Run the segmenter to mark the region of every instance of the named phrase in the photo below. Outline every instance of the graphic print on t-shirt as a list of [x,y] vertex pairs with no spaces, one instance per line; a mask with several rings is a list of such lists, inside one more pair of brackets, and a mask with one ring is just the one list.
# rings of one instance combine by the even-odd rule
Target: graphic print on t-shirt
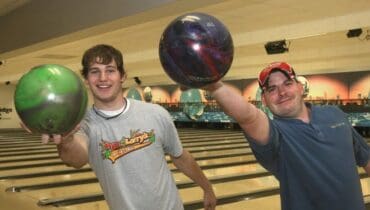
[[116,141],[112,141],[102,140],[101,141],[100,145],[102,149],[102,153],[103,159],[108,159],[112,161],[112,164],[114,164],[116,160],[125,155],[131,152],[145,147],[155,142],[155,135],[153,130],[151,130],[147,132],[139,132],[139,130],[136,130],[132,131],[131,129],[130,133],[130,137],[122,137],[121,140]]

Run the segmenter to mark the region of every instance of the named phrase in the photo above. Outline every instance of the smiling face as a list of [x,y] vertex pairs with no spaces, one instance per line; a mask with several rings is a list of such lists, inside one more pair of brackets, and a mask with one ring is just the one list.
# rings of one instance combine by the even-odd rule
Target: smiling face
[[126,75],[122,75],[117,68],[117,65],[114,59],[108,64],[102,64],[98,58],[96,58],[95,62],[91,63],[87,73],[86,82],[89,86],[91,91],[94,98],[94,105],[98,108],[109,110],[121,107],[123,102],[122,88],[122,84],[126,77]]
[[264,104],[276,115],[281,117],[292,118],[299,118],[303,113],[304,108],[303,93],[303,88],[301,84],[293,79],[288,78],[286,75],[279,71],[275,71],[269,75],[268,85],[262,89],[264,90],[262,99]]

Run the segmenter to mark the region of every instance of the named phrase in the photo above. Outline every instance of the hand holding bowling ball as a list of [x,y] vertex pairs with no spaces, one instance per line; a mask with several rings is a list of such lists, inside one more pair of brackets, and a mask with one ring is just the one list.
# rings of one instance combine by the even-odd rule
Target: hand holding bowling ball
[[234,50],[232,38],[227,28],[218,20],[214,17],[203,13],[190,13],[178,17],[167,26],[161,37],[159,47],[159,55],[162,66],[169,77],[180,85],[193,88],[198,88],[215,82],[219,80],[226,74],[230,67],[233,59],[233,54]]
[[21,77],[16,87],[14,98],[15,108],[24,125],[32,132],[44,134],[66,134],[72,131],[81,121],[86,111],[88,98],[86,89],[83,83],[76,73],[69,69],[63,66],[54,64],[45,64],[33,68]]

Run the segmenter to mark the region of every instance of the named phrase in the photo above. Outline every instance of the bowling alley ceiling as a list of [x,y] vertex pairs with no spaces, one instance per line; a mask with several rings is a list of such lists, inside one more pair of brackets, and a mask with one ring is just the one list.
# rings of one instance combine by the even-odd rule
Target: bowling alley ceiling
[[[323,0],[319,1],[295,0],[169,0],[155,1],[151,0],[83,1],[15,0],[2,0],[0,4],[0,23],[4,28],[0,30],[0,86],[8,81],[15,85],[19,78],[33,66],[48,63],[58,63],[79,72],[81,55],[90,46],[100,43],[112,44],[123,51],[125,66],[128,72],[128,79],[124,87],[135,86],[134,77],[139,77],[143,86],[174,84],[164,72],[159,61],[158,46],[161,34],[168,23],[178,16],[190,12],[202,12],[215,16],[227,26],[233,38],[235,50],[233,63],[224,80],[255,78],[259,71],[268,63],[279,60],[290,62],[299,74],[304,75],[337,72],[370,71],[370,0]],[[267,54],[265,47],[266,42],[285,40],[287,51],[279,54]],[[348,37],[349,30],[353,36]]]

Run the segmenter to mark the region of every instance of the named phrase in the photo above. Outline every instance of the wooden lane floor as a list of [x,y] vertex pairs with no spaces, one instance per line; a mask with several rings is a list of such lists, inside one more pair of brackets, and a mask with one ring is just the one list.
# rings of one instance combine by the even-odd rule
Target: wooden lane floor
[[[251,171],[252,166],[251,165],[246,167],[242,166],[236,167],[222,168],[205,170],[205,173],[208,177],[212,177],[212,175],[216,174],[220,175],[221,173],[225,173],[225,174],[233,172],[236,173],[238,172]],[[47,196],[47,198],[55,198],[55,196],[50,196],[50,189],[46,189],[42,190],[37,190],[32,192],[27,195],[27,197],[37,198],[40,199],[40,196]],[[74,192],[77,190],[79,194],[80,197],[81,195],[82,194],[87,192],[85,191],[78,190],[81,188],[85,188],[89,190],[88,191],[90,194],[92,191],[91,185],[80,185],[78,186],[69,187],[70,189],[68,194],[67,192],[67,195],[72,195],[71,194],[70,192]],[[177,183],[185,182],[189,179],[184,175],[181,173],[177,172],[173,174]],[[64,194],[67,188],[63,187],[59,192],[53,189],[52,192],[53,195],[66,195],[66,194]],[[263,169],[258,165],[256,165],[256,169],[254,170],[258,171],[258,169],[263,172]],[[91,203],[87,204],[82,204],[80,205],[87,206],[91,206],[91,205],[95,206],[96,204]],[[54,180],[48,180],[48,182],[52,182],[56,180]],[[24,195],[28,193],[22,193],[22,198]],[[65,196],[61,198],[69,197],[69,196]],[[16,183],[21,185],[21,182]],[[89,207],[85,209],[92,209]],[[83,209],[80,206],[79,209]],[[93,188],[96,190],[96,187]],[[91,177],[93,176],[91,173]]]
[[[222,129],[207,129],[189,128],[180,128],[179,127],[178,132],[181,137],[184,133],[186,138],[197,137],[203,135],[203,136],[208,135],[214,135],[216,136],[228,134],[234,135],[238,135],[236,134],[242,135],[242,133],[240,130]],[[220,135],[217,135],[218,134]]]
[[[40,164],[45,164],[49,166],[54,165],[60,165],[62,162],[57,154],[50,155],[48,154],[42,154],[40,155],[35,155],[31,157],[27,156],[18,156],[10,158],[8,157],[0,157],[0,170],[4,170],[9,167],[20,168],[26,168],[27,166],[31,168],[39,165]],[[193,157],[199,160],[212,158],[229,157],[247,155],[251,155],[250,149],[246,148],[239,148],[237,149],[233,148],[231,149],[226,149],[221,152],[218,150],[212,151],[200,150],[193,152]],[[169,162],[169,157],[166,157]]]
[[[8,159],[4,157],[0,157],[0,163],[1,161],[0,170],[1,174],[0,177],[9,176],[25,173],[33,173],[33,171],[42,172],[47,172],[61,170],[72,170],[64,165],[56,155],[55,155],[48,159],[48,156],[40,156],[29,158],[34,160],[29,160],[27,155],[22,158],[18,157],[15,159]],[[201,149],[197,148],[193,155],[196,160],[200,160],[212,158],[233,157],[251,155],[251,152],[249,148],[239,148],[225,149],[221,153],[219,149],[208,151],[206,147]],[[42,167],[43,165],[48,167]],[[189,148],[190,150],[193,148]]]
[[[20,167],[16,169],[12,168],[13,169],[9,171],[12,173],[16,173],[17,174],[12,174],[6,173],[7,171],[2,170],[1,176],[2,175],[9,176],[26,173],[33,173],[31,169],[26,166],[33,163],[32,168],[36,170],[39,174],[40,171],[47,171],[45,172],[68,169],[63,165],[55,167],[49,167],[46,169],[42,168],[34,167],[34,165],[42,164],[49,161],[46,159],[40,161],[36,160],[27,160],[27,158],[22,159],[18,157],[23,154],[17,153],[16,158],[5,160],[0,158],[0,162],[4,162],[3,163],[0,168],[0,170],[8,167],[12,167],[19,166],[17,162],[15,161],[21,161],[23,165]],[[204,147],[200,148],[196,148],[196,152],[197,152],[202,155],[206,155],[206,152],[204,152]],[[58,164],[61,163],[57,158],[55,162]],[[34,159],[39,159],[39,158],[43,159],[43,157],[32,158]],[[55,160],[55,154],[52,158]],[[228,150],[226,148],[226,154]],[[2,156],[6,158],[6,155]],[[208,133],[207,136],[209,136]],[[10,152],[11,153],[15,151]],[[24,169],[21,168],[24,167]]]
[[[231,210],[229,209],[235,210],[256,209],[257,206],[259,208],[257,209],[270,210],[280,210],[280,196],[277,194],[273,194],[275,195],[266,196],[250,200],[246,199],[241,199],[237,201],[227,204],[218,205],[217,208],[219,210]],[[361,178],[361,184],[364,197],[364,200],[367,205],[367,209],[369,209],[368,204],[370,203],[370,199],[366,199],[370,197],[370,178]]]
[[[95,187],[90,187],[93,185],[83,185],[67,187],[63,187],[63,188],[59,190],[54,190],[53,188],[52,195],[51,197],[50,193],[50,189],[46,189],[33,191],[22,193],[22,197],[23,196],[27,195],[27,197],[40,198],[44,197],[57,199],[62,198],[68,198],[72,191],[73,192],[78,191],[78,196],[83,196],[87,192],[91,193],[92,192],[98,193],[96,188],[97,184],[96,183]],[[229,173],[234,172],[234,173],[239,172],[239,174],[244,171],[248,171],[251,172],[252,165],[248,165],[250,166],[229,167],[228,169],[224,168],[214,169],[205,170],[205,174],[212,179],[212,177],[214,178],[213,174],[217,174],[220,176],[221,172],[225,173],[224,176],[226,176],[225,174]],[[189,179],[182,174],[183,173],[176,172],[174,174],[175,179],[177,183],[181,184],[181,182],[185,182]],[[255,164],[255,171],[259,171],[257,170],[263,171],[263,170],[259,165]],[[90,206],[90,204],[83,204],[85,206]],[[80,190],[80,188],[82,189],[83,188],[88,190]],[[68,188],[68,192],[64,192],[67,190]],[[62,196],[63,197],[58,197],[58,196]],[[79,209],[81,209],[80,206]],[[182,190],[181,188],[180,191]],[[91,208],[86,208],[89,209]]]
[[217,210],[249,210],[247,209],[253,210],[257,209],[266,210],[280,210],[280,196],[277,194],[273,194],[275,195],[271,195],[257,198],[249,200],[247,199],[241,199],[241,201],[231,202],[233,203],[221,205],[217,205]]
[[[206,155],[206,148],[202,147],[203,148],[198,149],[200,148],[196,149],[196,151],[195,152],[199,154]],[[179,181],[177,182],[181,182],[182,179],[181,178],[177,178],[175,179]],[[238,169],[240,170],[235,170],[238,171],[242,171],[242,169]],[[12,183],[13,184],[15,184],[14,180]],[[215,174],[215,172],[212,172],[212,174]],[[91,192],[91,189],[88,191]],[[213,149],[217,149],[219,148],[215,148]],[[13,170],[11,171],[15,171],[17,170]],[[179,173],[177,174],[181,174],[181,175],[183,174]],[[227,151],[227,149],[224,150]],[[55,168],[52,169],[55,170]],[[40,194],[39,191],[38,194]],[[205,163],[208,164],[210,163]],[[50,179],[49,182],[51,181]],[[19,181],[18,183],[20,183]],[[25,184],[24,182],[23,184]],[[56,193],[55,191],[54,193]],[[29,197],[28,195],[27,197]],[[175,172],[174,173],[175,175]]]
[[[204,170],[205,174],[209,177],[210,177],[215,174],[218,174],[225,173],[225,174],[233,172],[241,172],[250,171],[250,169],[254,167],[252,166],[246,166],[248,167],[240,166],[236,166],[238,167],[232,166],[234,167],[221,168]],[[79,204],[77,205],[79,210],[80,209],[97,209],[95,210],[109,209],[104,201],[96,201],[94,202],[90,202]],[[179,180],[185,181],[186,179],[190,179],[181,173],[175,172],[174,176],[177,183],[181,182]],[[256,170],[260,169],[261,171],[264,170],[259,165],[255,164],[256,168]],[[74,209],[74,206],[70,206],[71,209]],[[182,190],[183,189],[180,189],[180,194]],[[187,195],[188,194],[183,195],[186,197]]]
[[[19,153],[15,158],[11,158],[4,156],[0,158],[0,170],[12,169],[31,168],[37,167],[45,165],[45,166],[62,165],[63,164],[57,155],[46,156],[40,156],[29,158],[28,153],[25,156]],[[196,159],[205,159],[209,157],[222,157],[244,155],[251,154],[250,149],[241,144],[237,144],[230,148],[225,144],[223,149],[220,145],[212,146],[193,147],[189,147],[186,149],[193,153]],[[221,149],[224,152],[220,152]]]
[[[230,182],[226,184],[215,184],[214,186],[216,193],[218,197],[230,196],[230,192],[235,195],[244,194],[248,192],[252,192],[269,188],[273,186],[277,187],[277,181],[272,177],[262,177],[264,178],[246,179],[240,181]],[[202,193],[200,189],[196,187],[191,187],[193,188],[180,189],[180,193],[185,203],[187,203],[200,200],[202,197]],[[256,209],[256,205],[255,205],[249,201],[235,202],[228,205],[222,205],[222,208],[217,209]],[[269,206],[276,207],[270,209],[279,209],[278,199],[271,200],[271,197],[263,197],[264,201],[262,202],[263,206],[258,205],[258,209],[269,209],[264,207],[267,205]],[[107,209],[107,207],[103,208],[105,204],[101,202],[96,203],[94,202],[90,203],[78,205],[78,209],[96,209],[91,206],[100,206],[101,209]],[[74,187],[69,190],[79,190],[80,193],[86,193],[86,191],[79,189],[84,188],[88,188],[84,186],[80,186],[79,188]],[[92,191],[91,187],[88,187],[90,193]],[[63,198],[68,197],[69,194],[67,193]],[[38,196],[40,196],[40,191],[37,192]],[[361,183],[370,183],[368,181]],[[83,205],[86,208],[82,208]],[[65,192],[66,190],[62,191]]]
[[[62,164],[60,165],[55,165],[47,167],[30,167],[24,166],[20,168],[16,168],[12,166],[8,169],[8,167],[0,168],[0,180],[12,180],[16,179],[17,180],[23,178],[39,177],[40,179],[46,175],[52,176],[63,175],[65,174],[70,175],[73,171],[73,174],[92,173],[90,167],[86,166],[79,170],[73,169]],[[253,155],[239,155],[237,156],[225,157],[221,158],[217,158],[202,160],[197,161],[200,166],[204,169],[214,168],[218,168],[230,166],[235,166],[254,163],[256,162]],[[177,170],[172,163],[168,163],[169,167],[173,172],[177,171]],[[69,176],[67,176],[69,180]]]
[[[243,167],[238,166],[239,164],[248,163],[248,162],[253,163],[255,162],[254,156],[235,153],[234,156],[231,150],[229,154],[225,154],[226,157],[220,158],[220,154],[214,157],[219,159],[219,161],[217,161],[210,155],[208,159],[204,160],[204,157],[200,156],[201,161],[197,162],[204,168],[208,168],[212,167],[217,169],[208,170],[212,175],[216,175],[223,169],[234,173],[247,171],[252,169],[249,165],[243,165]],[[12,177],[22,176],[22,170],[20,173],[19,170],[8,170],[8,174],[7,171],[2,171],[2,174],[5,175],[5,180],[8,176],[8,181],[13,185],[26,185],[43,183],[47,183],[46,179],[47,180],[53,177],[58,177],[48,182],[53,182],[60,181],[58,182],[69,181],[73,179],[70,177],[76,177],[77,180],[79,175],[88,173],[91,175],[80,182],[85,182],[95,176],[90,170],[79,173],[72,175],[67,173],[59,175],[41,176],[36,176],[36,178],[18,179],[13,180]],[[37,175],[40,171],[37,169],[27,168],[28,175]],[[235,170],[235,167],[225,167],[219,168],[218,165],[222,166],[227,165],[231,166],[234,165],[238,165],[237,170]],[[170,162],[169,167],[173,169],[175,174],[175,169]],[[54,167],[50,171],[56,171],[59,169]],[[196,160],[200,157],[195,156]],[[65,168],[66,171],[70,168]],[[230,155],[228,159],[226,158]]]
[[[38,190],[35,191],[22,193],[22,196],[30,197],[34,198],[41,199],[44,197],[49,198],[58,197],[56,198],[61,198],[69,197],[69,194],[70,196],[72,191],[73,193],[78,192],[78,196],[82,196],[86,194],[90,194],[93,192],[98,193],[101,191],[97,188],[98,184],[92,185],[94,184],[89,184],[87,185],[71,186],[58,189],[54,188],[51,193],[50,189]],[[245,171],[251,168],[251,166],[248,166],[248,167],[240,169],[236,168],[238,167],[233,167],[228,170],[227,171],[225,168],[219,169],[229,173],[232,171],[236,172],[239,171]],[[174,173],[174,176],[178,183],[186,181],[187,177],[186,177],[181,173]],[[211,170],[205,170],[205,172],[208,177],[213,177],[209,174],[221,174],[216,172],[217,169],[213,169]],[[79,190],[81,189],[87,189],[85,190]]]
[[[246,200],[241,203],[234,202],[229,205],[235,206],[231,208],[224,204],[224,209],[256,209],[256,206],[248,202],[250,198],[254,196],[253,194],[263,191],[271,190],[272,187],[276,190],[271,195],[278,195],[276,189],[278,189],[278,184],[274,177],[270,176],[264,176],[264,177],[245,179],[240,180],[236,181],[231,181],[224,183],[218,183],[213,185],[215,189],[216,194],[218,198],[237,196],[251,194]],[[192,203],[196,202],[201,203],[202,195],[202,190],[198,187],[191,187],[187,188],[180,188],[180,193],[186,206]],[[266,204],[264,205],[274,206],[274,209],[279,209],[279,204],[276,199],[272,202],[268,197],[263,197]],[[362,179],[362,184],[368,185],[370,179],[366,178],[367,179]],[[185,209],[196,209],[198,208],[188,207]],[[258,205],[258,209],[268,209],[266,208],[262,208]],[[368,193],[368,191],[364,191],[364,193]],[[247,205],[251,208],[246,208]]]
[[7,163],[9,163],[14,162],[12,163],[19,162],[37,160],[41,160],[50,159],[48,160],[55,159],[59,159],[59,157],[57,153],[52,153],[54,154],[38,154],[30,156],[30,155],[25,154],[25,155],[9,156],[4,156],[0,157],[0,164]]
[[[52,176],[67,174],[68,175],[72,172],[76,174],[87,173],[92,173],[90,167],[86,166],[80,170],[76,170],[71,168],[64,165],[53,165],[55,166],[43,167],[29,167],[25,166],[18,168],[11,166],[10,165],[10,169],[6,168],[8,167],[0,168],[1,175],[0,180],[8,180],[19,179],[23,176],[23,178],[38,177],[40,181],[43,176],[44,178],[44,174]],[[219,158],[211,158],[204,160],[199,160],[197,161],[200,166],[205,169],[212,168],[217,168],[229,166],[236,166],[245,164],[256,163],[255,159],[253,155],[238,155],[236,156],[227,157]],[[172,163],[168,163],[169,167],[173,172],[177,171],[177,170]],[[250,170],[250,166],[248,169]],[[69,180],[69,176],[65,177],[68,177]]]
[[[31,151],[21,148],[14,149],[11,151],[4,149],[8,152],[0,154],[0,164],[1,162],[0,170],[7,167],[16,167],[20,168],[24,166],[35,167],[35,166],[45,164],[49,166],[53,164],[58,165],[63,164],[58,157],[56,153],[55,145],[42,145],[42,149],[38,152],[35,148]],[[223,156],[224,156],[234,149],[237,148],[237,149],[248,148],[248,146],[245,141],[237,138],[230,140],[219,140],[217,144],[217,142],[213,142],[207,146],[205,143],[186,143],[185,148],[194,154],[195,157],[199,156],[203,156],[203,158],[207,158],[207,156],[215,156],[220,155],[222,149]],[[252,152],[248,149],[239,154],[249,154]],[[215,154],[212,155],[211,151],[214,151]],[[29,157],[31,152],[32,156],[33,157]],[[45,153],[45,149],[47,149],[47,153]],[[49,156],[48,153],[52,153]],[[199,157],[200,160],[202,157]],[[39,154],[44,153],[46,154]]]
[[[81,185],[64,187],[54,191],[55,187],[51,193],[49,189],[32,190],[20,193],[12,193],[28,199],[24,200],[32,200],[33,203],[28,204],[38,209],[34,203],[41,199],[56,199],[69,197],[73,197],[71,192],[78,192],[80,193],[79,197],[88,191],[89,193],[85,195],[95,195],[90,192],[94,192],[98,195],[101,194],[97,183],[90,183]],[[239,150],[233,154],[242,154],[244,156],[249,156],[244,153],[249,153],[248,148],[223,150],[211,146],[211,151],[207,151],[208,147],[200,148],[189,145],[189,150],[193,150],[193,155],[200,160],[197,161],[202,167],[207,168],[207,166],[220,165],[230,163],[238,164],[237,161],[250,161],[245,157],[234,157],[224,158],[218,157],[228,150],[231,156],[232,154],[231,150]],[[257,164],[251,163],[249,164],[245,164],[232,166],[204,169],[205,174],[211,180],[213,180],[224,177],[228,178],[240,176],[242,177],[248,174],[256,174],[266,172]],[[69,177],[74,180],[93,178],[94,176],[91,171],[89,172],[60,175],[54,175],[55,179],[47,179],[50,177],[41,177],[22,179],[13,179],[3,180],[0,184],[5,183],[9,186],[29,185],[39,179],[43,181],[37,183],[53,183],[61,177]],[[96,201],[94,202],[87,202],[75,205],[64,207],[60,207],[57,209],[62,209],[66,208],[71,209],[108,209],[104,201]],[[200,189],[197,187],[186,187],[184,188],[180,188],[180,193],[183,197],[184,201],[188,203],[196,202],[196,198],[193,195],[192,189],[201,193]],[[219,198],[225,195],[232,196],[233,190],[220,190],[224,189],[223,183],[217,183],[215,190],[220,189],[216,192]],[[182,174],[175,170],[173,172],[176,182],[180,185],[183,183],[189,182],[189,179]],[[228,182],[231,186],[234,181],[238,186],[243,184],[245,180],[252,180],[243,178],[241,183],[238,182],[239,180]],[[220,162],[211,159],[207,160],[207,155],[220,158]],[[254,180],[263,179],[264,175],[260,177],[253,177]],[[88,190],[79,191],[79,188],[87,188]],[[10,170],[13,171],[20,171],[23,169]],[[0,176],[6,170],[0,171]],[[50,206],[42,207],[42,209],[49,208]],[[8,191],[5,195],[3,196],[9,196]],[[233,189],[234,187],[226,188],[225,189]],[[185,191],[184,190],[190,191],[190,194]],[[71,193],[65,193],[66,190]],[[169,163],[170,168],[173,167]],[[201,195],[197,199],[201,199]],[[14,198],[11,194],[10,196]]]
[[[22,192],[22,196],[36,197],[40,199],[45,198],[51,198],[55,197],[60,198],[79,195],[78,196],[88,195],[96,193],[101,193],[97,183],[93,184],[88,184],[80,185],[76,186],[76,185],[60,188],[55,188],[50,191],[50,189],[33,190]],[[178,184],[184,183],[188,183],[191,181],[186,176],[181,173],[177,172],[174,175],[175,179]],[[231,174],[231,172],[245,171],[249,168],[250,170],[252,166],[244,167],[240,166],[239,169],[236,167],[231,168],[228,170],[223,170],[223,172],[228,172],[223,175],[226,177],[227,173]],[[218,169],[213,169],[211,170],[205,170],[206,175],[211,178],[215,178],[214,174],[218,174],[220,177],[220,172],[215,171]],[[255,171],[262,171],[264,170],[257,165]]]

